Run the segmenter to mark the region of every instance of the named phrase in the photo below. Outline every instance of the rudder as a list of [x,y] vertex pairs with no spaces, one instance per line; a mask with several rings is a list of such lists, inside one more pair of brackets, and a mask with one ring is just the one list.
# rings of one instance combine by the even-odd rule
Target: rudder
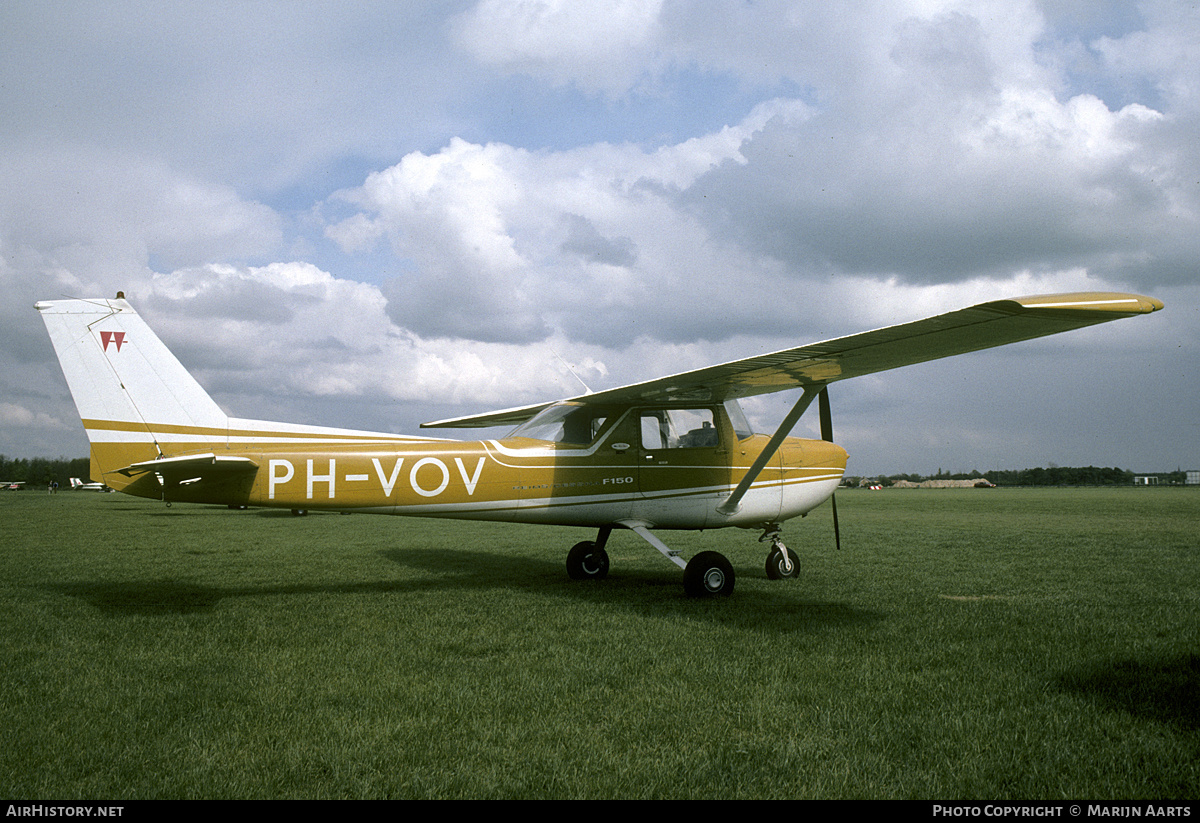
[[45,301],[35,304],[45,323],[91,445],[91,474],[118,489],[130,479],[113,473],[134,463],[194,448],[197,442],[225,441],[230,420],[121,295],[114,299]]

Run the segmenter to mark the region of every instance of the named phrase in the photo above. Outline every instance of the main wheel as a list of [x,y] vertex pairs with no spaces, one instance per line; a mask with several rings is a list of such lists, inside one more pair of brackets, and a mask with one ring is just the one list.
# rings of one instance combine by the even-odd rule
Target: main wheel
[[717,552],[705,551],[694,556],[687,564],[684,571],[684,587],[687,594],[693,597],[704,597],[727,596],[733,592],[735,577],[733,567],[725,557]]
[[574,580],[595,579],[602,579],[607,576],[609,568],[609,559],[605,549],[597,547],[594,541],[584,541],[575,545],[568,553],[566,564],[569,577]]
[[790,572],[783,561],[783,552],[778,548],[773,548],[766,559],[766,576],[772,580],[793,579],[799,576],[800,568],[798,556],[791,549],[787,549],[787,555],[791,565]]

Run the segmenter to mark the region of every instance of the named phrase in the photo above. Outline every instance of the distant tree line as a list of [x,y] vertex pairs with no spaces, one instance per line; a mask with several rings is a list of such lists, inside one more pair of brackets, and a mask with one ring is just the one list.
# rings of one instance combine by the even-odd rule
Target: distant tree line
[[1087,486],[1132,485],[1134,477],[1134,472],[1114,467],[1108,468],[1088,467],[1062,467],[1052,466],[1048,468],[1034,468],[1018,470],[1003,470],[987,472],[985,476],[991,482],[998,486]]
[[[882,485],[891,485],[901,480],[917,483],[927,480],[986,480],[997,486],[1105,486],[1132,485],[1136,474],[1132,471],[1116,468],[1050,466],[1017,470],[994,470],[986,472],[952,473],[940,471],[935,475],[901,474],[869,479],[876,480]],[[1181,485],[1185,483],[1186,473],[1182,471],[1149,473],[1157,477],[1160,485]],[[862,478],[847,478],[855,486]]]
[[89,480],[90,461],[87,457],[71,459],[60,457],[56,459],[44,458],[9,458],[0,454],[0,481],[13,482],[24,481],[27,486],[46,487],[55,480],[63,490],[69,487],[69,477],[79,477],[85,481]]

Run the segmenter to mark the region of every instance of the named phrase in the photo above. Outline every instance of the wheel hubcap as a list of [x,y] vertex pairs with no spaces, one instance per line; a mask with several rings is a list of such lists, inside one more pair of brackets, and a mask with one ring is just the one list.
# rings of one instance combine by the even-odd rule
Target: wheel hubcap
[[722,571],[716,568],[711,568],[705,574],[704,579],[707,589],[711,591],[718,591],[724,586],[725,577]]

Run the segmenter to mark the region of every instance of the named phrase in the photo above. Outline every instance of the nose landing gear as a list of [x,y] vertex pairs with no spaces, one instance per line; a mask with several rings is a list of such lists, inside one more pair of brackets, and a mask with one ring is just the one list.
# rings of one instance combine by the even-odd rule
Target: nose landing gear
[[775,580],[794,579],[799,576],[800,568],[799,559],[795,552],[788,548],[783,542],[780,536],[780,528],[778,524],[770,524],[763,533],[758,542],[771,541],[771,547],[766,560],[765,568],[768,579]]

